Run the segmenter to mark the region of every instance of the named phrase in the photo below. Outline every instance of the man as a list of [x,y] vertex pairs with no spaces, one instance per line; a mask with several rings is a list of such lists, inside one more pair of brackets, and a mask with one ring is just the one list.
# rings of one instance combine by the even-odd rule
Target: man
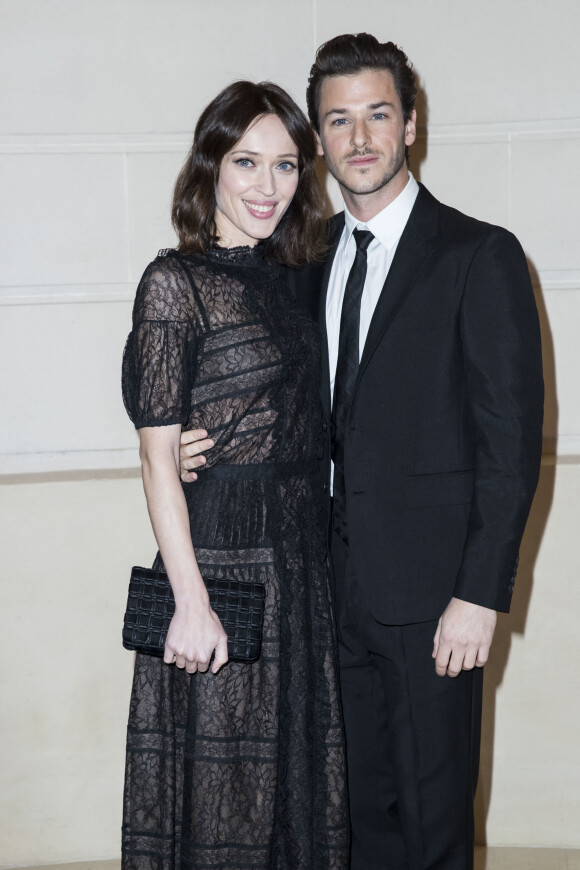
[[[508,611],[517,567],[518,549],[537,482],[540,461],[543,388],[538,320],[525,259],[517,240],[507,231],[475,220],[441,204],[407,172],[406,154],[416,137],[415,79],[405,54],[391,43],[381,44],[369,34],[339,36],[319,48],[307,91],[308,111],[330,172],[338,180],[346,210],[330,221],[330,256],[324,268],[303,272],[296,288],[308,305],[318,304],[324,352],[323,397],[327,415],[334,490],[331,541],[347,751],[352,837],[351,870],[464,870],[473,866],[473,805],[478,769],[483,665],[487,661],[498,611]],[[210,444],[204,442],[184,450],[190,457]]]

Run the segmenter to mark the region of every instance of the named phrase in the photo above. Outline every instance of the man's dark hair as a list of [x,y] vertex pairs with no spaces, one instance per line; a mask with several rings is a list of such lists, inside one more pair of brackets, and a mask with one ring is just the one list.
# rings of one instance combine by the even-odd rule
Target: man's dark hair
[[315,130],[319,133],[319,116],[320,94],[323,79],[330,76],[353,75],[366,70],[387,69],[393,76],[395,87],[401,103],[404,123],[407,123],[414,108],[417,91],[414,72],[406,54],[392,42],[381,43],[372,35],[365,33],[339,35],[320,46],[310,73],[306,96],[309,118]]
[[315,172],[316,144],[314,133],[304,114],[285,90],[270,82],[237,81],[225,88],[203,111],[195,128],[193,144],[175,185],[171,220],[179,238],[180,253],[204,253],[218,238],[215,221],[216,202],[215,195],[222,159],[244,135],[253,122],[266,115],[275,115],[281,120],[298,151],[299,182],[294,198],[271,236],[262,243],[265,253],[280,263],[291,266],[319,259],[326,250],[325,237],[324,200]]

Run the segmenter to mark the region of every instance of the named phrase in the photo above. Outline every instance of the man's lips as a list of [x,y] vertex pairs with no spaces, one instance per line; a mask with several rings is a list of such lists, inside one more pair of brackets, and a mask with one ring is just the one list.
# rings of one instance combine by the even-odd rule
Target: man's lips
[[277,205],[277,202],[254,202],[243,200],[244,204],[253,217],[262,220],[269,219],[273,215]]
[[378,160],[378,157],[374,155],[365,155],[361,156],[356,156],[348,159],[347,162],[349,165],[357,167],[370,165]]

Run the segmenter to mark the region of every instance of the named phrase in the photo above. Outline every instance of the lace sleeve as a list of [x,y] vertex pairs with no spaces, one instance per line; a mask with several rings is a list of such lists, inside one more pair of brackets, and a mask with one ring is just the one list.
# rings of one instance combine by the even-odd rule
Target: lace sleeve
[[129,416],[137,428],[185,423],[189,417],[192,379],[195,365],[195,329],[193,313],[193,299],[191,287],[179,263],[175,258],[163,257],[156,260],[147,267],[138,288],[133,311],[133,328],[127,340],[123,358],[122,379],[123,399]]

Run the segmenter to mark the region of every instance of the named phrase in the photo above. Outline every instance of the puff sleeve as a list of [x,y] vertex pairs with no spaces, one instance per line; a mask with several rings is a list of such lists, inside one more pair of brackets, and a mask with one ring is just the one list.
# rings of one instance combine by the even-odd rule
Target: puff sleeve
[[159,257],[148,266],[139,284],[133,310],[133,325],[125,347],[122,370],[122,388],[125,407],[136,428],[186,423],[189,417],[196,352],[193,291],[177,256]]

